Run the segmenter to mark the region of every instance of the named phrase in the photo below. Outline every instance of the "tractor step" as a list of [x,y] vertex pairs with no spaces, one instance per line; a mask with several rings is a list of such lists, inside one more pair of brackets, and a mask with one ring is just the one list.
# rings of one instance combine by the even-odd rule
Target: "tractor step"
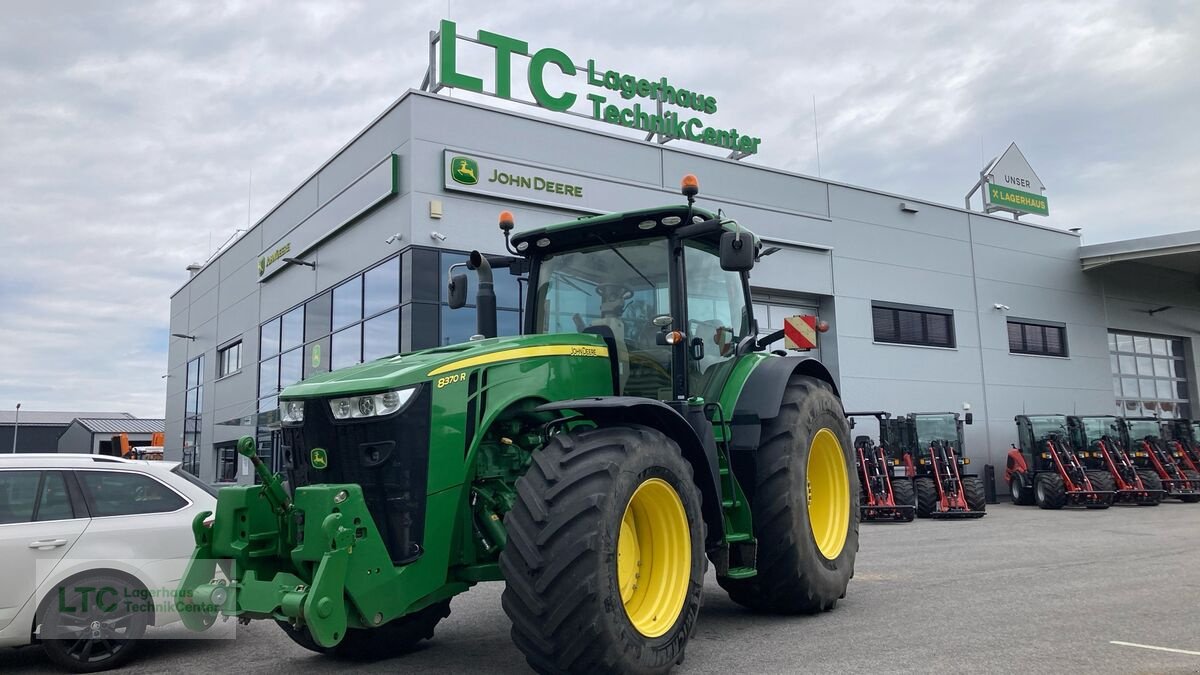
[[739,579],[751,578],[756,576],[757,572],[754,568],[748,567],[738,567],[734,568],[730,568],[723,576],[728,578]]
[[886,521],[890,521],[909,522],[913,520],[915,515],[915,507],[912,505],[896,505],[890,506],[868,505],[860,505],[860,510],[861,520],[865,522]]
[[1090,505],[1111,504],[1115,496],[1115,492],[1111,491],[1091,491],[1079,490],[1066,492],[1066,497],[1068,505]]
[[957,510],[935,511],[930,513],[930,517],[936,519],[954,519],[981,518],[986,515],[986,511],[975,511],[962,509]]
[[1128,489],[1126,490],[1117,490],[1114,496],[1114,503],[1119,504],[1132,504],[1136,505],[1145,504],[1152,504],[1160,502],[1166,495],[1166,490],[1146,490]]

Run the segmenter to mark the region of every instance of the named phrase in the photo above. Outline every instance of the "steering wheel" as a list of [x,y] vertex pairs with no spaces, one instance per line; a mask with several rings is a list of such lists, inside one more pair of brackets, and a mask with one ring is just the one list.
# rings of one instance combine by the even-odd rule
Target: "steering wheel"
[[596,285],[595,290],[597,295],[605,302],[616,301],[617,299],[628,300],[633,297],[633,291],[623,284],[617,283],[602,283]]

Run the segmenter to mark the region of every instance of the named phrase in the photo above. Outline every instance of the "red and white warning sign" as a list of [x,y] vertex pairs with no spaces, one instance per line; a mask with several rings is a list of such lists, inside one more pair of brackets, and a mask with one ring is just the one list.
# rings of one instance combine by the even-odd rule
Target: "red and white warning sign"
[[786,317],[784,321],[784,327],[785,349],[808,350],[816,347],[817,339],[817,317],[813,315],[797,315],[799,316]]

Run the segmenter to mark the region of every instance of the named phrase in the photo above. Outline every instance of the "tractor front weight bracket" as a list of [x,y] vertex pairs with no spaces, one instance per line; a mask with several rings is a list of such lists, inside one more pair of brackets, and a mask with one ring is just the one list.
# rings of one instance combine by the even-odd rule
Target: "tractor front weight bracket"
[[324,518],[321,528],[332,547],[324,553],[302,605],[303,618],[313,639],[321,646],[332,647],[339,643],[345,635],[348,623],[345,598],[345,583],[350,559],[356,539],[355,531],[342,525],[343,513],[331,513]]

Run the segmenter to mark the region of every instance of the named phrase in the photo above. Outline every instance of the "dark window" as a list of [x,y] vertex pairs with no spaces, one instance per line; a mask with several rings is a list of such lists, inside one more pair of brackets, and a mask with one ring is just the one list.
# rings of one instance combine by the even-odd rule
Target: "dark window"
[[1066,357],[1067,353],[1065,327],[1060,325],[1051,325],[1021,321],[1009,320],[1007,327],[1010,353]]
[[232,443],[227,443],[214,446],[216,463],[215,482],[222,483],[237,482],[238,456],[236,452],[236,444]]
[[262,325],[260,331],[260,358],[265,358],[278,354],[280,345],[280,331],[281,319],[277,318]]
[[74,515],[64,476],[61,472],[44,472],[41,488],[39,489],[40,496],[35,515],[35,520],[40,522],[71,519]]
[[330,337],[326,336],[307,345],[304,351],[304,379],[316,374],[330,371]]
[[218,377],[222,377],[241,370],[241,341],[220,349],[218,353],[219,368]]
[[16,523],[26,523],[32,520],[36,504],[41,471],[0,471],[0,525]]
[[944,347],[955,347],[955,342],[952,311],[932,308],[916,308],[878,304],[872,304],[872,314],[875,342]]
[[331,338],[331,368],[335,370],[356,364],[361,362],[362,340],[362,326],[357,324],[333,334]]
[[181,466],[178,465],[172,469],[172,473],[181,477],[193,485],[201,489],[215,498],[218,494],[218,489],[202,481],[193,475],[183,470]]
[[362,317],[363,277],[357,276],[334,289],[333,294],[333,329],[336,330],[359,321]]
[[286,350],[299,345],[303,343],[304,319],[304,307],[302,306],[294,309],[281,317],[282,327],[280,346],[280,350]]
[[364,292],[363,315],[369,317],[379,313],[399,304],[400,280],[400,262],[397,256],[366,272],[364,276]]
[[194,475],[198,475],[199,467],[199,454],[203,401],[203,380],[204,358],[202,354],[188,363],[185,393],[185,408],[183,445],[182,450],[183,468]]
[[307,302],[305,306],[305,340],[310,342],[323,337],[330,333],[332,310],[332,294],[327,292]]
[[[285,387],[300,381],[302,378],[302,373],[303,349],[294,349],[280,356],[279,364],[279,370],[280,388]],[[277,393],[274,391],[270,392],[264,392],[264,395]]]
[[186,506],[186,501],[176,493],[157,481],[143,474],[111,471],[78,471],[78,476],[93,517],[131,515],[172,512]]
[[363,361],[369,361],[398,353],[399,349],[399,310],[397,309],[366,321],[363,326]]

